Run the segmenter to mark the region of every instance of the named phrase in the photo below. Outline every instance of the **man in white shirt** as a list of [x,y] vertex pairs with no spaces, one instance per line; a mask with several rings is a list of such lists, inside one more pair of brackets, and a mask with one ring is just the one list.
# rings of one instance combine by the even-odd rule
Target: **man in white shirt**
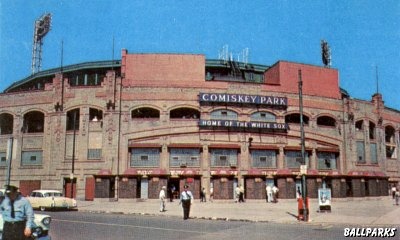
[[160,204],[160,212],[164,212],[165,210],[165,205],[166,191],[165,193],[166,189],[166,186],[163,186],[159,194]]

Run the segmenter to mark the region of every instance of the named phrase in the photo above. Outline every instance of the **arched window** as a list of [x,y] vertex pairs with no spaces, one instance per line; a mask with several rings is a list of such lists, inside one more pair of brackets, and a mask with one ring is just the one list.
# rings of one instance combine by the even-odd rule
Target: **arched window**
[[200,112],[197,110],[192,108],[188,108],[184,107],[185,108],[178,108],[170,111],[170,118],[173,119],[199,119],[200,115]]
[[2,113],[4,114],[0,114],[0,135],[11,134],[13,133],[13,115],[6,113]]
[[375,139],[376,133],[375,134],[376,126],[373,122],[370,121],[369,124],[369,137],[371,140]]
[[320,126],[335,127],[336,125],[336,120],[334,118],[327,116],[321,116],[317,118],[317,125]]
[[160,111],[156,109],[148,107],[141,107],[143,108],[138,108],[133,110],[132,109],[131,116],[133,119],[138,118],[160,118]]
[[251,121],[255,121],[268,122],[276,122],[276,116],[274,114],[267,112],[256,112],[251,115]]
[[22,130],[23,133],[37,133],[44,132],[44,113],[37,111],[33,111],[26,113],[24,116],[24,118]]
[[[80,114],[80,109],[78,108],[71,110],[67,112],[67,115],[66,130],[69,131],[76,129],[74,130],[79,130]],[[75,121],[75,125],[74,123]]]
[[89,108],[89,120],[92,121],[101,121],[103,117],[103,111],[95,108]]
[[237,120],[238,118],[238,114],[236,112],[229,110],[216,110],[212,112],[211,113],[211,119],[229,120]]
[[363,130],[363,120],[360,120],[356,122],[355,125],[356,130],[359,131]]
[[[285,117],[285,122],[287,123],[300,124],[300,114],[296,113],[291,114],[287,115]],[[303,115],[303,121],[304,125],[308,125],[309,123],[309,118],[305,115]]]
[[394,143],[394,135],[395,131],[393,127],[391,126],[386,126],[385,129],[385,142],[390,143]]

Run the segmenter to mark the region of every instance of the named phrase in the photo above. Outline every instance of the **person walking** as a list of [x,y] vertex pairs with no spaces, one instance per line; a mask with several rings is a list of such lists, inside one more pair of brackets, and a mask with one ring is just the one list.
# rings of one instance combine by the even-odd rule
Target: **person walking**
[[160,205],[160,212],[164,212],[165,210],[166,205],[165,201],[166,197],[166,188],[164,185],[160,191],[159,195]]
[[190,214],[190,210],[191,204],[194,199],[194,198],[191,191],[187,188],[189,188],[188,185],[185,185],[183,190],[180,196],[180,200],[179,204],[182,204],[183,212],[183,219],[186,220],[188,219]]
[[266,200],[267,202],[271,202],[272,200],[272,189],[271,185],[268,184],[266,187],[266,193],[267,197],[266,195]]
[[395,203],[398,207],[399,204],[400,198],[400,192],[399,188],[396,188],[395,197]]
[[244,197],[244,187],[240,185],[239,190],[239,202],[245,202]]
[[206,202],[206,192],[204,187],[203,187],[200,192],[200,202]]
[[240,190],[239,184],[235,189],[235,202],[239,202]]
[[170,202],[173,202],[173,199],[175,190],[175,186],[173,185],[171,185],[169,189],[169,196]]
[[213,188],[212,186],[210,189],[210,196],[209,201],[212,202],[214,197],[214,193]]
[[279,202],[277,200],[279,189],[274,185],[272,188],[273,202],[275,203]]
[[34,213],[31,205],[29,201],[20,194],[17,187],[12,185],[6,185],[5,198],[0,205],[0,213],[2,216],[4,222],[3,229],[3,233],[2,240],[26,240],[30,239],[32,232],[32,228],[34,224]]
[[391,189],[392,194],[392,198],[394,201],[396,192],[396,187],[393,185]]

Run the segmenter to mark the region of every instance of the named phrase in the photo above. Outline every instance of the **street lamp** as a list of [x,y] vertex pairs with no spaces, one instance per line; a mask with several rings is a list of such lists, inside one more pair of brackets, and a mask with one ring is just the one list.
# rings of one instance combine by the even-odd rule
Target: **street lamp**
[[307,190],[306,175],[307,167],[305,155],[305,143],[303,115],[303,109],[302,88],[302,74],[300,69],[298,70],[299,86],[299,103],[300,119],[301,141],[301,165],[302,163],[301,169],[302,179],[301,177],[302,183],[302,188],[303,210],[303,217],[304,221],[308,221],[308,211],[306,201],[307,203]]

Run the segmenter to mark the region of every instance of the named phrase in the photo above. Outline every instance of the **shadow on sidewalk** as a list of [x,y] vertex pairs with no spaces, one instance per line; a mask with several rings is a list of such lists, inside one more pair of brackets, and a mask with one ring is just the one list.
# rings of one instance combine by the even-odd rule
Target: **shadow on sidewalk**
[[295,214],[288,212],[286,212],[287,214],[297,219],[298,219],[298,216]]

